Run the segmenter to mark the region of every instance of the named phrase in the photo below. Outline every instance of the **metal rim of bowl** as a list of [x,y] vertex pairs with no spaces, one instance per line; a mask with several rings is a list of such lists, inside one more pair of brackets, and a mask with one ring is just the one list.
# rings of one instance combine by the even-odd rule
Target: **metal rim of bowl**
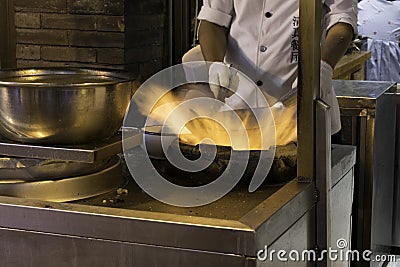
[[[77,87],[98,86],[102,86],[111,85],[117,83],[131,82],[136,79],[134,79],[133,74],[125,71],[89,68],[76,68],[70,67],[66,68],[60,67],[50,67],[46,68],[29,68],[9,69],[0,71],[0,86],[24,86],[26,87],[30,86],[41,87],[70,87],[72,86]],[[7,81],[2,81],[3,78],[21,77],[25,76],[40,75],[55,75],[57,74],[63,74],[67,75],[78,74],[85,74],[99,76],[104,76],[116,79],[115,80],[98,82],[60,84],[52,83],[29,82]]]

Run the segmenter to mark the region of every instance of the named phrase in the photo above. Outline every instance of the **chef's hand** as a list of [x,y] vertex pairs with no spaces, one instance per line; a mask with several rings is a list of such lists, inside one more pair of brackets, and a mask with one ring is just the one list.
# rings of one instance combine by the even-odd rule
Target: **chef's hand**
[[226,64],[221,62],[215,62],[210,65],[209,70],[209,80],[210,88],[214,95],[216,99],[223,101],[225,100],[224,93],[222,90],[226,90],[224,88],[230,89],[233,93],[236,92],[238,86],[239,80],[237,73],[237,71]]
[[[279,98],[277,102],[270,107],[270,108],[274,116],[277,117],[287,116],[288,112],[289,109],[290,111],[291,109],[290,114],[294,114],[296,113],[291,111],[293,110],[297,112],[297,88],[294,88]],[[296,115],[295,118],[297,120]]]
[[284,96],[277,102],[270,107],[270,110],[274,119],[275,126],[275,130],[276,146],[282,146],[286,145],[291,142],[297,140],[297,90],[293,90]]
[[334,92],[332,84],[333,68],[326,62],[321,59],[320,80],[320,96],[323,101],[330,106],[331,124],[331,134],[335,134],[341,129],[340,116],[340,112],[338,103],[335,92]]
[[285,112],[286,108],[282,102],[280,101],[277,102],[273,105],[270,107],[272,113],[275,114],[276,114],[276,116],[282,115]]

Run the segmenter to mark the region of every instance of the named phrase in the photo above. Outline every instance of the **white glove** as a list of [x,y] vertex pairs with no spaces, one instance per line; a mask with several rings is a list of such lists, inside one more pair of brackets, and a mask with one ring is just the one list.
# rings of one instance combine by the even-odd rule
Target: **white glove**
[[270,110],[274,118],[275,128],[276,146],[283,146],[297,139],[297,95],[298,94],[294,93],[284,100],[278,102],[271,106]]
[[197,45],[185,53],[182,58],[183,68],[187,82],[191,83],[195,83],[204,79],[208,73],[207,72],[207,67],[206,63],[202,54],[200,45]]
[[322,60],[321,59],[320,80],[320,96],[323,101],[330,106],[331,124],[331,134],[335,134],[341,129],[340,116],[340,112],[338,103],[335,92],[334,92],[332,84],[333,69],[329,64]]
[[279,101],[272,106],[271,107],[271,111],[277,115],[278,116],[284,113],[284,112],[286,108],[282,102],[280,101]]
[[[237,71],[226,64],[221,62],[215,62],[210,65],[209,72],[209,80],[210,88],[216,98],[218,99],[220,95],[221,87],[227,88],[234,92],[236,92],[238,85],[239,79],[237,75]],[[224,100],[223,98],[218,100]]]

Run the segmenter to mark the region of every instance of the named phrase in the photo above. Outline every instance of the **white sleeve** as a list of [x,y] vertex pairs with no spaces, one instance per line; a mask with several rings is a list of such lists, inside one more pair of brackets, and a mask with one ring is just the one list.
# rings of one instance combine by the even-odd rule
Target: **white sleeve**
[[199,13],[197,18],[200,20],[206,20],[224,27],[229,27],[231,23],[233,10],[233,0],[204,0],[203,5]]
[[357,7],[358,1],[356,0],[325,0],[324,3],[327,8],[327,12],[324,16],[324,22],[327,30],[334,25],[339,22],[346,23],[350,24],[353,28],[354,34],[357,34],[358,30],[357,29],[357,11],[358,11]]

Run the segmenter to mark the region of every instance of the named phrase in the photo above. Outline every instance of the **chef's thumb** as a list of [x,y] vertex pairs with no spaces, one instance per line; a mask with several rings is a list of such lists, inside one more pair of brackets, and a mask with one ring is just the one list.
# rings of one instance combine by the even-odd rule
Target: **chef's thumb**
[[272,106],[271,105],[271,110],[275,117],[276,116],[282,115],[285,110],[285,107],[283,103],[279,101],[276,103]]

